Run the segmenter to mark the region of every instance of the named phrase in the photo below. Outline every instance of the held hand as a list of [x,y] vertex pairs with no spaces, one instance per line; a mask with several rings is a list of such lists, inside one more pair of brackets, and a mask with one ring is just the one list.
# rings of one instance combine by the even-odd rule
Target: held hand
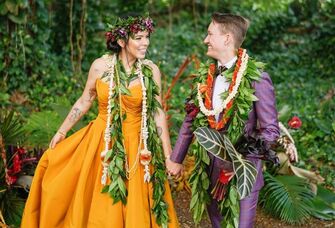
[[167,158],[166,161],[167,172],[172,175],[176,178],[179,178],[183,173],[184,168],[182,164],[176,163],[170,160],[170,158]]
[[57,132],[52,139],[49,145],[50,150],[51,149],[54,149],[56,145],[57,144],[61,141],[65,139],[66,135],[60,132]]

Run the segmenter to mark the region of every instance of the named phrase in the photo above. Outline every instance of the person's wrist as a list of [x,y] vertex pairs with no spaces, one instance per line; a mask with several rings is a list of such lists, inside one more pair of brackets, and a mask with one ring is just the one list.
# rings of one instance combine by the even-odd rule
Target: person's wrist
[[166,155],[165,156],[165,160],[170,160],[170,154]]
[[66,137],[66,132],[61,130],[58,130],[57,133],[65,137]]

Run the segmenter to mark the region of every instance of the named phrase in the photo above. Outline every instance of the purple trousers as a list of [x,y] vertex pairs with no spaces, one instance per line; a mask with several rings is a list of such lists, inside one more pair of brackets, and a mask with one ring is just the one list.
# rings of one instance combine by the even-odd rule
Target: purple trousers
[[[257,176],[256,181],[249,196],[241,200],[240,203],[239,228],[252,228],[254,223],[256,212],[259,192],[261,188],[262,188],[264,184],[262,170],[262,164],[261,160],[253,158],[246,158],[250,161],[255,164],[256,168],[258,172]],[[219,176],[220,170],[223,169],[228,170],[232,169],[232,168],[230,163],[226,163],[210,155],[211,162],[208,171],[209,176],[211,180],[210,191],[214,187]],[[221,228],[220,224],[222,220],[222,217],[218,208],[218,204],[216,200],[212,199],[210,203],[207,207],[208,212],[213,228]]]

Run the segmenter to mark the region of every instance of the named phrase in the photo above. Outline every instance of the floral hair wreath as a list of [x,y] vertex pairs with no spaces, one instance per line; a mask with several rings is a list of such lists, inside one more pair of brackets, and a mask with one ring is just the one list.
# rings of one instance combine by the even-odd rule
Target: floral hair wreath
[[119,39],[127,40],[129,35],[134,34],[138,33],[136,32],[147,30],[150,35],[152,33],[154,29],[154,25],[153,21],[149,16],[145,17],[138,16],[136,17],[129,17],[125,19],[119,18],[117,19],[115,24],[114,25],[108,24],[107,25],[110,31],[106,32],[105,35],[107,43],[111,41],[112,42],[116,41]]

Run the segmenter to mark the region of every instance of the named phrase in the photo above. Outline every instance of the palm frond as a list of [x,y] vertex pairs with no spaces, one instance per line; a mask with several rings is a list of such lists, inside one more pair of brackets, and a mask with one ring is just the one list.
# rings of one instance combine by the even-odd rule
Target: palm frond
[[18,117],[14,115],[14,111],[8,112],[10,113],[2,112],[0,114],[0,133],[3,137],[3,141],[8,145],[15,145],[21,140],[23,135],[23,131],[22,126]]
[[313,208],[312,202],[314,195],[305,180],[296,176],[283,176],[279,175],[274,177],[269,174],[270,173],[265,172],[264,175],[265,185],[261,191],[260,202],[266,212],[288,223],[293,224],[303,224],[307,218],[309,218],[312,212]]
[[313,200],[313,206],[314,209],[311,215],[319,219],[326,220],[331,220],[335,219],[335,194],[334,192],[323,187],[319,185],[317,187],[317,194],[315,198]]
[[22,198],[18,197],[16,193],[13,190],[9,189],[5,190],[7,191],[1,191],[0,194],[0,209],[7,225],[18,227],[20,224],[25,202]]
[[34,113],[29,117],[27,123],[24,127],[25,131],[28,133],[27,140],[27,144],[28,144],[35,147],[40,147],[45,148],[48,144],[51,139],[51,138],[57,130],[60,125],[62,120],[57,113],[56,113],[52,111],[41,111],[43,112]]

